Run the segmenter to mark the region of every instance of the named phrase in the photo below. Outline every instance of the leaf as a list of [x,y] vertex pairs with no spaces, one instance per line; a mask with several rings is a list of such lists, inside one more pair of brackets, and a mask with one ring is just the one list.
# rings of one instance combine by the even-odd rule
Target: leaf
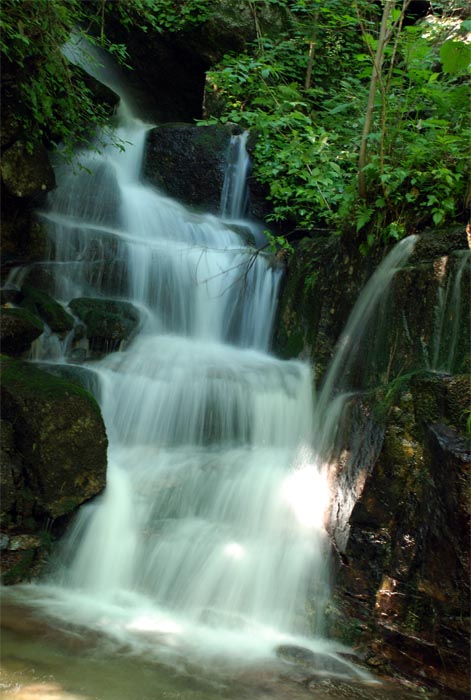
[[332,109],[328,110],[329,115],[330,114],[334,114],[342,112],[346,110],[351,107],[351,103],[343,103],[339,105],[338,105]]
[[462,41],[448,40],[440,47],[440,58],[445,73],[454,74],[462,73],[466,71],[471,62],[471,46]]
[[432,218],[435,225],[438,225],[443,221],[444,217],[444,212],[441,210],[437,210],[433,212]]

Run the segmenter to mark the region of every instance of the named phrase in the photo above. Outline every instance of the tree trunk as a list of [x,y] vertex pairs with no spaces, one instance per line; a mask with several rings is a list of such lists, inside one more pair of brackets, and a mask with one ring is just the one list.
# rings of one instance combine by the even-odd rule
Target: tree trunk
[[359,192],[360,197],[365,199],[367,194],[364,168],[366,164],[367,150],[367,138],[370,131],[378,80],[381,80],[381,74],[385,48],[389,38],[387,30],[388,20],[395,4],[395,0],[385,0],[377,48],[374,61],[370,84],[368,101],[359,154],[358,174]]

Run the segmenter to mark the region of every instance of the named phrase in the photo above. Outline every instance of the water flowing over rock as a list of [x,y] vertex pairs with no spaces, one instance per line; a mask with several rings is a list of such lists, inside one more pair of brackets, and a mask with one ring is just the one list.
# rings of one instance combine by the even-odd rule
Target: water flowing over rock
[[144,179],[168,195],[177,199],[184,203],[202,210],[219,214],[221,195],[224,183],[227,159],[231,135],[241,130],[235,125],[197,127],[190,124],[171,124],[159,126],[148,132],[143,167]]
[[[371,302],[361,300],[374,278],[365,286],[344,330],[340,332],[338,320],[344,318],[352,299],[349,293],[369,275],[368,266],[361,266],[337,243],[306,241],[301,243],[288,272],[276,341],[285,356],[310,356],[320,369],[317,373],[320,397],[338,392],[339,424],[331,457],[331,477],[337,484],[331,512],[331,530],[337,554],[336,586],[327,621],[331,633],[349,642],[366,644],[371,665],[389,665],[408,675],[421,675],[457,697],[465,697],[468,688],[467,643],[469,624],[469,454],[466,422],[471,402],[469,378],[469,295],[471,258],[462,226],[440,234],[425,233],[418,237],[407,263],[392,276],[388,293],[377,303],[371,319],[364,315]],[[334,270],[333,291],[327,278]]]
[[112,300],[87,298],[77,298],[69,302],[69,308],[85,325],[85,331],[90,343],[90,348],[95,351],[108,352],[119,349],[120,345],[125,341],[129,341],[137,329],[139,322],[139,312],[133,305],[128,302]]
[[[234,655],[270,659],[278,642],[300,643],[314,654],[317,668],[331,674],[333,668],[355,678],[364,673],[339,656],[322,636],[323,612],[329,594],[327,540],[323,519],[328,495],[325,470],[312,444],[313,406],[311,368],[304,362],[279,360],[268,353],[282,271],[273,256],[254,252],[234,229],[214,215],[198,214],[139,180],[148,126],[137,120],[121,105],[119,137],[129,145],[123,154],[110,147],[101,154],[83,152],[78,155],[86,171],[61,170],[59,185],[39,215],[49,228],[56,295],[87,327],[88,339],[99,338],[95,316],[103,311],[139,318],[140,327],[127,347],[91,364],[93,379],[88,385],[99,399],[109,438],[107,487],[102,497],[83,507],[63,543],[55,571],[45,583],[44,599],[50,614],[98,632],[97,623],[112,604],[114,620],[104,633],[166,657],[173,647],[195,662],[207,663],[216,649],[229,659]],[[231,217],[241,218],[245,204],[236,169],[225,188],[221,180],[216,202],[225,201]],[[78,360],[74,349],[65,352],[61,361]],[[100,185],[100,196],[89,197],[91,183]],[[314,509],[309,498],[316,493]]]

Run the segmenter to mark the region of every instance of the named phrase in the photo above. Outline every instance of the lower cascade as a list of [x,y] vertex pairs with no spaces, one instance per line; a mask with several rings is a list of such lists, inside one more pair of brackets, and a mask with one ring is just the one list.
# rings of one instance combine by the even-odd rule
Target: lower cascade
[[[247,247],[241,236],[218,217],[194,213],[138,180],[148,126],[133,117],[122,104],[117,136],[127,143],[124,153],[110,146],[101,153],[79,152],[80,168],[65,166],[58,177],[59,184],[41,215],[49,227],[56,297],[73,311],[72,300],[111,300],[131,304],[139,323],[132,340],[99,360],[86,339],[60,347],[37,343],[32,359],[73,364],[77,347],[91,359],[87,364],[90,387],[100,403],[109,439],[107,490],[100,497],[82,507],[46,580],[19,588],[21,595],[57,622],[91,630],[131,649],[141,649],[170,663],[181,656],[208,665],[214,657],[240,661],[273,658],[280,649],[309,649],[320,673],[365,677],[363,672],[337,654],[339,647],[323,638],[323,613],[329,597],[328,540],[324,527],[329,498],[327,475],[315,445],[313,381],[308,363],[277,360],[269,351],[281,271],[272,257]],[[231,182],[237,193],[224,192],[224,201],[239,199],[240,182]]]

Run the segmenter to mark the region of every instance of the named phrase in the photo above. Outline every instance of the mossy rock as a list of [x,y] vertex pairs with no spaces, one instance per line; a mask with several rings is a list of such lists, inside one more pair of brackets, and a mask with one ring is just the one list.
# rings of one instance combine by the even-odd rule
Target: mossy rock
[[3,153],[0,168],[3,183],[10,194],[19,198],[28,198],[39,194],[43,194],[55,187],[55,176],[46,151],[42,145],[36,145],[31,153],[22,141],[17,141]]
[[445,399],[446,409],[446,413],[452,425],[463,433],[469,430],[468,425],[471,413],[471,384],[469,374],[448,377],[446,384],[446,395]]
[[26,515],[20,511],[23,500],[29,500],[32,517],[38,522],[43,518],[57,518],[73,511],[83,502],[99,493],[105,485],[107,438],[99,407],[93,396],[79,386],[41,371],[34,366],[11,358],[2,357],[2,376],[1,380],[2,398],[2,418],[13,426],[15,448],[22,458],[22,476],[14,516],[21,521]]
[[17,500],[17,487],[21,470],[22,459],[15,447],[14,429],[12,423],[2,419],[0,422],[0,449],[1,459],[0,482],[1,495],[0,526],[7,527],[12,524]]
[[64,308],[50,296],[32,286],[27,284],[22,287],[23,299],[20,306],[29,310],[44,320],[53,332],[63,333],[72,329],[74,325],[74,320],[72,316],[66,312]]
[[69,303],[69,308],[86,326],[91,349],[104,352],[108,352],[118,349],[122,341],[126,341],[130,339],[138,328],[140,317],[138,310],[129,302],[106,299],[99,299],[82,297],[74,299]]
[[146,181],[182,202],[196,208],[219,213],[221,196],[225,176],[227,155],[231,134],[241,132],[237,125],[215,125],[200,127],[190,124],[180,124],[176,123],[159,126],[149,131],[147,139],[143,169],[143,176]]
[[21,308],[2,308],[1,315],[1,320],[0,333],[2,352],[14,356],[18,356],[27,351],[30,347],[32,342],[41,335],[44,329],[44,325],[41,320],[27,309]]

